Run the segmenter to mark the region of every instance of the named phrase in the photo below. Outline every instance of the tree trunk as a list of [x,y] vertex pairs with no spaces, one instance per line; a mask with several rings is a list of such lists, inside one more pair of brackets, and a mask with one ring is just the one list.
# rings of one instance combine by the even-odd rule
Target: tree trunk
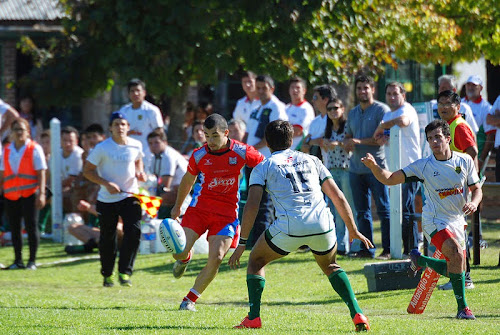
[[186,102],[189,88],[189,84],[185,84],[179,93],[171,97],[170,106],[170,124],[168,128],[168,139],[169,145],[173,147],[178,150],[182,147],[183,141],[183,134],[184,130],[183,128],[184,118],[186,107]]

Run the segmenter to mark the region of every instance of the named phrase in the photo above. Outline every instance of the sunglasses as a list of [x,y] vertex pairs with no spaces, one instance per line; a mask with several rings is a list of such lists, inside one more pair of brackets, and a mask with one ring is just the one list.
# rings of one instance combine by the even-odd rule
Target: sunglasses
[[342,106],[335,106],[331,107],[327,107],[327,111],[335,111],[342,108]]

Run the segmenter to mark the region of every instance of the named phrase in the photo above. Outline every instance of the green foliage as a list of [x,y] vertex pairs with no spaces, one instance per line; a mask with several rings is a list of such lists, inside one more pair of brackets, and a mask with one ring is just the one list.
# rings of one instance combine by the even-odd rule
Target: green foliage
[[424,63],[449,63],[453,61],[478,59],[483,55],[494,63],[499,63],[500,21],[500,10],[495,1],[435,0],[408,0],[396,2],[389,0],[361,0],[353,1],[329,0],[277,0],[258,2],[246,0],[152,0],[141,2],[118,0],[67,0],[61,1],[69,17],[64,22],[65,34],[57,44],[44,51],[27,38],[21,42],[23,49],[32,51],[41,66],[32,73],[32,82],[44,98],[69,101],[94,94],[97,90],[107,87],[108,77],[126,80],[131,77],[142,77],[148,84],[148,90],[154,94],[178,94],[186,84],[194,80],[203,83],[215,83],[218,69],[231,73],[242,67],[261,73],[268,73],[279,80],[286,80],[293,74],[298,74],[312,83],[323,82],[348,82],[353,73],[363,70],[379,73],[387,63],[397,66],[396,59],[418,61]]

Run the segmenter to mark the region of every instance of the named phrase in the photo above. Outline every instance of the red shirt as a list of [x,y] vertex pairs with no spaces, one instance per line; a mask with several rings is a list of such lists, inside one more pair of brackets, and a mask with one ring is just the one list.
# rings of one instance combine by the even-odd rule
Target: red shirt
[[[472,146],[476,146],[476,140],[475,136],[471,130],[470,126],[464,122],[457,125],[454,135],[452,138],[454,142],[455,147],[465,152],[466,149]],[[456,117],[448,121],[449,125],[456,119],[462,115],[458,114]]]
[[200,148],[196,149],[190,158],[188,166],[188,172],[199,177],[200,183],[199,187],[195,187],[193,198],[190,206],[222,215],[236,218],[238,214],[239,190],[239,178],[242,167],[246,165],[253,168],[263,160],[264,156],[253,147],[243,143],[234,140],[230,140],[230,145],[227,150],[215,152],[211,152],[206,144]]

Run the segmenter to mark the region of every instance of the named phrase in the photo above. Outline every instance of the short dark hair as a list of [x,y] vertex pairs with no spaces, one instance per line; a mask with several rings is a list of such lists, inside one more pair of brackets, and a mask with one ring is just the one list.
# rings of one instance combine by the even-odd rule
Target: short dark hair
[[74,133],[78,139],[79,137],[79,133],[77,129],[71,126],[65,126],[67,127],[63,127],[61,131],[61,135],[65,134],[69,134]]
[[50,133],[50,129],[45,129],[47,130],[43,130],[40,135],[40,138],[44,138],[46,137],[50,138],[51,134]]
[[259,82],[263,82],[270,86],[272,88],[276,87],[275,86],[273,79],[268,75],[260,75],[256,77],[256,81]]
[[334,87],[330,85],[326,84],[322,84],[324,85],[321,85],[314,87],[313,91],[318,93],[319,94],[321,98],[331,100],[337,97],[337,93]]
[[224,131],[228,129],[228,125],[226,119],[221,115],[216,113],[212,113],[214,114],[209,115],[204,122],[204,127],[208,128],[206,129],[211,129],[215,127],[217,130],[221,130]]
[[247,77],[253,79],[255,79],[257,76],[254,72],[250,71],[242,71],[240,74],[240,80]]
[[142,87],[145,91],[146,87],[146,86],[145,82],[137,78],[133,78],[128,82],[127,87],[127,88],[129,92],[131,88],[137,86],[142,86]]
[[293,127],[290,122],[282,120],[276,120],[271,122],[266,126],[265,133],[265,137],[269,147],[274,151],[284,150],[290,148],[292,144],[293,140]]
[[158,137],[161,139],[159,140],[166,142],[167,140],[167,136],[163,128],[162,127],[158,127],[148,134],[147,139],[148,141],[153,138]]
[[298,76],[297,76],[290,78],[290,85],[294,83],[298,83],[303,84],[301,85],[305,88],[307,88],[307,84],[305,80],[302,78]]
[[436,129],[441,129],[444,136],[451,136],[450,128],[447,122],[441,119],[436,119],[429,123],[425,128],[425,133],[427,137],[428,133]]
[[371,87],[375,87],[375,83],[373,78],[371,76],[363,74],[359,74],[361,75],[356,76],[355,81],[355,87],[357,86],[358,82],[368,83]]
[[451,90],[446,90],[444,91],[443,91],[438,94],[437,100],[438,102],[441,97],[449,97],[451,102],[452,103],[460,105],[461,100],[459,95],[453,91]]
[[403,84],[400,82],[395,81],[388,83],[385,88],[385,93],[387,93],[387,89],[390,87],[395,87],[399,88],[401,94],[406,94],[406,91]]
[[90,125],[85,129],[85,132],[86,134],[91,133],[96,133],[100,135],[104,135],[105,133],[104,128],[99,124],[95,123]]

